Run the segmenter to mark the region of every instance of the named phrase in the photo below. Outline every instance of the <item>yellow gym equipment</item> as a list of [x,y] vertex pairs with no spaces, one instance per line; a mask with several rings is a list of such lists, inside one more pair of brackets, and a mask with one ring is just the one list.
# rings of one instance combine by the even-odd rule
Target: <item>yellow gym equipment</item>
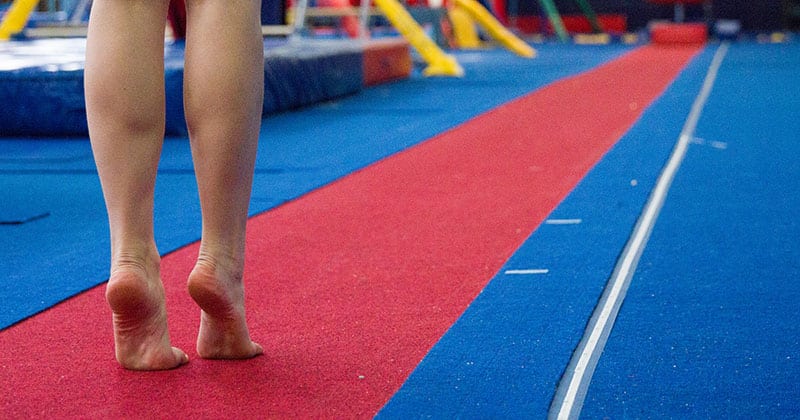
[[[475,0],[455,0],[453,7],[462,9],[464,11],[482,27],[497,41],[505,47],[520,56],[531,58],[535,57],[536,51],[529,45],[517,37],[507,29],[498,21],[494,18],[488,10]],[[453,28],[457,30],[455,22]]]
[[22,31],[26,25],[30,15],[39,2],[38,0],[15,0],[8,10],[0,25],[0,41],[6,41],[10,39],[10,37]]
[[453,56],[447,54],[439,48],[437,44],[427,36],[421,26],[417,23],[406,9],[396,0],[374,0],[375,4],[396,29],[417,51],[429,65],[422,71],[425,76],[463,76],[464,70]]
[[448,18],[452,26],[453,37],[458,48],[465,49],[478,49],[482,47],[481,42],[475,27],[475,22],[465,10],[459,7],[454,6],[447,9]]

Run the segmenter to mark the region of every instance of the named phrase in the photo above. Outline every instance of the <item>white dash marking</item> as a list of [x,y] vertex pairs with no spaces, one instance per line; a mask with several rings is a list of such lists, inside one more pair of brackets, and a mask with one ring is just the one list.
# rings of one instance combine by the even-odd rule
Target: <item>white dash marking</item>
[[577,218],[575,219],[547,219],[544,224],[553,225],[573,225],[582,223],[582,219]]
[[509,270],[505,270],[504,274],[509,275],[527,275],[546,274],[550,273],[548,269],[513,269]]
[[716,141],[712,141],[711,143],[711,147],[721,150],[723,150],[727,149],[728,145],[726,142]]

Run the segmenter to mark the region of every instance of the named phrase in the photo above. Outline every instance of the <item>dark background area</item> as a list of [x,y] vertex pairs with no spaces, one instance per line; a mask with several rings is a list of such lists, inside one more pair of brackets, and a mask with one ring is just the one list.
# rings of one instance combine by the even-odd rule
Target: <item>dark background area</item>
[[[710,13],[707,17],[711,19],[732,19],[740,21],[744,31],[795,29],[800,28],[800,0],[720,0],[711,2]],[[672,6],[653,4],[646,0],[589,0],[590,5],[599,14],[622,14],[627,16],[628,28],[633,31],[645,27],[651,19],[672,19],[674,10]],[[507,0],[507,8],[509,15],[522,16],[538,15],[542,14],[537,0]],[[575,0],[555,0],[556,5],[561,14],[580,14],[580,10]],[[702,20],[706,15],[702,6],[686,6],[687,20]]]
[[[711,2],[710,12],[704,12],[703,6],[687,6],[686,12],[688,20],[717,19],[731,19],[740,21],[744,31],[773,30],[800,30],[800,0],[719,0]],[[621,14],[626,16],[629,30],[637,30],[645,27],[649,21],[656,19],[672,19],[674,10],[671,6],[653,4],[646,0],[589,0],[590,5],[598,14]],[[263,0],[262,21],[266,24],[283,24],[285,20],[285,0]],[[514,16],[542,15],[538,0],[506,0],[508,14]],[[554,0],[561,14],[579,14],[580,10],[575,0]]]
[[[696,20],[705,18],[714,19],[732,19],[740,21],[744,31],[771,30],[800,30],[800,0],[712,0],[710,14],[706,15],[702,6],[687,6],[687,18]],[[588,0],[592,7],[598,14],[621,14],[626,16],[629,30],[636,30],[645,27],[651,19],[671,19],[674,11],[671,6],[653,4],[646,0]],[[262,0],[262,23],[266,25],[285,24],[286,0]],[[512,16],[542,15],[538,0],[506,0],[508,14]],[[554,0],[561,14],[579,14],[580,10],[575,0]],[[0,5],[7,6],[13,0],[0,0]]]

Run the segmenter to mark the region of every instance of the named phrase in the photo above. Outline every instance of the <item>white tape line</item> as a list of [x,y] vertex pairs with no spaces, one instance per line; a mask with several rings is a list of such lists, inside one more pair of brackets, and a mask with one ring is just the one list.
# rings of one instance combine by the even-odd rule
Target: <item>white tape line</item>
[[598,360],[612,328],[632,277],[675,175],[686,153],[688,146],[691,141],[704,106],[707,101],[714,84],[719,68],[729,48],[729,43],[723,43],[716,52],[709,68],[701,90],[694,102],[677,143],[652,192],[648,201],[604,291],[603,295],[590,320],[589,325],[561,380],[548,416],[552,419],[578,419],[589,384]]

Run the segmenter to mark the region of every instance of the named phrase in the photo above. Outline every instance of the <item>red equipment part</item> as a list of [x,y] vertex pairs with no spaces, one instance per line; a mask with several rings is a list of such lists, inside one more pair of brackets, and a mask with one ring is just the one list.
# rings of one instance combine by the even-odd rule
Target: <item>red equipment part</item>
[[693,44],[702,44],[708,41],[708,29],[706,23],[684,23],[685,15],[685,5],[691,5],[702,4],[708,2],[710,5],[710,0],[647,0],[648,2],[663,5],[674,5],[675,9],[674,23],[654,23],[650,28],[650,34],[651,42],[658,44],[672,45]]
[[169,4],[168,13],[168,19],[173,31],[173,35],[175,39],[185,39],[186,33],[186,9],[184,0],[171,0]]

